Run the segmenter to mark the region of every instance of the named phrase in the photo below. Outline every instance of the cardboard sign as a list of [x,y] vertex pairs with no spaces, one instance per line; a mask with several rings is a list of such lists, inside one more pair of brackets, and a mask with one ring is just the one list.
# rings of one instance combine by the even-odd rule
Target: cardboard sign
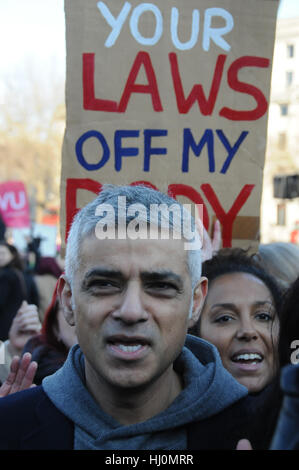
[[65,0],[67,56],[67,81],[66,88],[67,124],[63,148],[61,194],[62,203],[61,218],[63,240],[75,212],[92,199],[104,183],[123,184],[137,184],[143,182],[164,192],[185,203],[203,204],[203,223],[209,231],[216,216],[222,225],[223,246],[247,246],[257,239],[259,226],[260,204],[266,141],[267,119],[277,7],[278,0],[219,0],[213,3],[209,0],[166,1],[151,3],[117,0]]
[[26,189],[23,182],[17,181],[8,181],[0,184],[0,211],[4,222],[7,227],[20,228],[30,227],[30,214],[28,198]]

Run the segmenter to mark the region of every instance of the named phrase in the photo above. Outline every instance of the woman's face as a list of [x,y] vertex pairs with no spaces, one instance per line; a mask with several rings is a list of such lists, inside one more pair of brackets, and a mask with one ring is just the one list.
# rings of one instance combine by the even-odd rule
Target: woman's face
[[3,267],[7,265],[12,261],[13,257],[13,256],[9,249],[4,245],[0,245],[0,267]]
[[276,354],[278,335],[278,318],[276,313],[272,296],[269,290],[261,280],[250,274],[244,273],[233,273],[220,276],[211,282],[205,304],[200,318],[200,336],[212,343],[218,348],[224,367],[243,385],[252,393],[260,391],[272,380],[276,370]]

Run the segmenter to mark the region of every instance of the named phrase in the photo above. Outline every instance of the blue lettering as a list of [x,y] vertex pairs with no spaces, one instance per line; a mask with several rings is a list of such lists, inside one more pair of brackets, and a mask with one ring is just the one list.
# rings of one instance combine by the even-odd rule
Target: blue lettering
[[203,135],[198,144],[196,144],[191,131],[190,128],[185,128],[183,135],[183,144],[182,167],[182,172],[189,172],[189,148],[191,148],[195,155],[195,156],[199,157],[202,150],[205,145],[207,145],[208,152],[209,166],[209,172],[215,172],[214,144],[213,130],[209,129],[206,129]]
[[[75,148],[76,154],[78,161],[86,170],[91,171],[97,170],[103,167],[108,160],[110,156],[110,151],[107,143],[103,135],[99,131],[91,130],[84,133],[78,140]],[[83,154],[83,144],[90,138],[96,138],[101,144],[103,152],[102,157],[98,163],[94,164],[88,163],[85,158]]]
[[139,130],[117,130],[114,137],[115,159],[115,170],[120,171],[122,167],[122,157],[126,157],[137,156],[140,150],[136,147],[125,147],[127,148],[122,147],[122,138],[133,138],[131,137],[139,138]]
[[236,142],[232,148],[227,138],[222,130],[216,130],[216,132],[220,140],[225,148],[228,152],[227,158],[223,165],[222,169],[221,169],[220,173],[225,174],[227,171],[234,156],[238,150],[240,146],[248,134],[250,132],[246,131],[243,131]]
[[148,172],[149,170],[150,172],[150,159],[151,155],[163,155],[167,154],[167,149],[165,148],[157,148],[159,147],[153,148],[151,145],[151,141],[152,137],[156,137],[167,136],[168,132],[167,130],[157,129],[145,129],[144,132],[144,166],[143,170]]

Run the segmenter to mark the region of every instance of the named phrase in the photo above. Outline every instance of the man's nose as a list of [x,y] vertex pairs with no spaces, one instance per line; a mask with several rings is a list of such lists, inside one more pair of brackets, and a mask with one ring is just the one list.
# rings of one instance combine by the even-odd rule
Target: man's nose
[[142,298],[142,290],[141,286],[137,283],[133,283],[128,285],[121,299],[120,304],[118,308],[114,310],[113,315],[113,319],[120,320],[128,324],[132,324],[137,322],[146,321],[148,318],[148,314],[145,308]]

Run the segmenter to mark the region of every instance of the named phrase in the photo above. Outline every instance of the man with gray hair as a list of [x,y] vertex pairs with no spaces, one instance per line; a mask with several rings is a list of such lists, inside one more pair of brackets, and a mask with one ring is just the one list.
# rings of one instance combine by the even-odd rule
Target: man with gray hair
[[[65,364],[54,374],[45,378],[41,386],[0,399],[0,448],[126,450],[182,450],[212,448],[235,448],[240,438],[250,437],[244,434],[248,423],[240,411],[247,392],[223,367],[216,348],[203,340],[187,335],[187,331],[198,319],[207,291],[207,279],[201,276],[200,239],[190,212],[173,199],[155,190],[142,186],[117,186],[105,185],[97,198],[78,212],[73,221],[68,237],[66,253],[66,269],[59,282],[58,292],[67,322],[75,326],[78,342],[70,351]],[[8,422],[13,415],[13,426]]]

